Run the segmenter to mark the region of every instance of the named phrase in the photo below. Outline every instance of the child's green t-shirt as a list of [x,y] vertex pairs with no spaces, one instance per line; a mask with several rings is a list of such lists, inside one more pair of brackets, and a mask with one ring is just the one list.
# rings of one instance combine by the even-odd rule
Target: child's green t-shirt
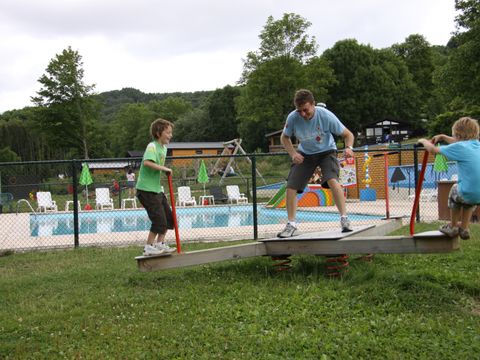
[[163,186],[161,186],[160,177],[161,171],[153,169],[144,165],[144,160],[149,160],[159,165],[164,166],[167,153],[167,147],[164,145],[162,145],[155,141],[148,144],[143,157],[136,188],[140,190],[157,193],[163,192]]

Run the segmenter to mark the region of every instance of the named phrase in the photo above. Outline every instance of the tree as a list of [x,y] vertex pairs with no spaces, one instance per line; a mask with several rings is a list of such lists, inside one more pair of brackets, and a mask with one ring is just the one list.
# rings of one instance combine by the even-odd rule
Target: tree
[[280,20],[276,20],[271,16],[268,17],[267,22],[259,36],[261,42],[259,50],[255,52],[249,52],[244,63],[244,70],[240,83],[245,83],[248,79],[249,74],[257,68],[261,64],[267,61],[277,58],[291,58],[303,63],[315,55],[317,49],[317,45],[314,37],[311,38],[306,32],[311,25],[311,23],[299,15],[292,13],[285,13]]
[[416,34],[406,38],[405,42],[393,45],[392,49],[396,55],[401,57],[405,62],[411,75],[416,85],[420,92],[420,99],[422,103],[422,111],[427,113],[427,104],[432,95],[433,89],[433,81],[434,63],[433,52],[430,45],[422,35]]
[[180,97],[170,96],[163,100],[155,100],[148,103],[148,107],[156,116],[167,120],[173,122],[175,122],[178,118],[192,110],[192,105],[188,102]]
[[364,125],[385,118],[391,118],[406,121],[417,120],[419,115],[418,108],[418,90],[415,85],[404,61],[396,56],[389,50],[375,50],[369,46],[358,44],[356,40],[348,39],[337,42],[332,48],[325,51],[322,55],[329,63],[333,69],[337,82],[330,89],[331,100],[327,105],[351,131],[360,131]]
[[89,158],[89,147],[88,140],[90,134],[95,133],[96,127],[96,119],[98,115],[98,109],[96,101],[91,96],[94,85],[86,85],[83,81],[84,72],[82,66],[81,55],[69,47],[50,61],[45,74],[38,80],[42,87],[37,93],[37,97],[32,97],[32,101],[39,107],[37,113],[36,120],[42,130],[50,140],[58,146],[69,147],[79,150],[85,158]]

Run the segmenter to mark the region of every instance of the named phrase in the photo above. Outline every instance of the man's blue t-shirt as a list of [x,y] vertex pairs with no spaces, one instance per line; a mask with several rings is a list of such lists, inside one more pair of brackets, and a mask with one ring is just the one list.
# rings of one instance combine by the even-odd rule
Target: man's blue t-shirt
[[283,134],[289,137],[295,136],[299,141],[298,150],[305,154],[314,154],[330,150],[337,150],[333,135],[340,135],[344,132],[345,127],[333,113],[323,107],[316,106],[314,114],[310,120],[306,120],[296,111],[292,111],[288,116],[283,130]]
[[458,167],[458,190],[462,198],[470,204],[480,204],[480,142],[477,140],[468,140],[466,141],[460,141],[444,146],[440,146],[440,153],[446,156],[450,160],[457,161]]

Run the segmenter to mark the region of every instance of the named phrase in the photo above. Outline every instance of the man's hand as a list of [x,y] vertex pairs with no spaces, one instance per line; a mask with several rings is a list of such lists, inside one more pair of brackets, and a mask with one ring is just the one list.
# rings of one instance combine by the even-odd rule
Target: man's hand
[[292,157],[292,159],[293,163],[298,164],[299,164],[303,163],[304,159],[304,157],[299,153],[297,152],[296,151]]
[[345,157],[347,158],[354,157],[354,154],[353,150],[349,148],[345,148],[344,153]]

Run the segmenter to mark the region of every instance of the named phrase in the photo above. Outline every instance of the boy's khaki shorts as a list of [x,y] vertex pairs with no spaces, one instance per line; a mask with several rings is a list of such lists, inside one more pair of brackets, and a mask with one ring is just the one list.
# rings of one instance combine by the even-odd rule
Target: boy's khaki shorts
[[471,204],[465,201],[460,195],[458,191],[458,184],[454,184],[451,188],[449,194],[448,203],[448,207],[452,209],[458,209],[462,208],[467,209],[474,207],[476,207],[476,204]]

